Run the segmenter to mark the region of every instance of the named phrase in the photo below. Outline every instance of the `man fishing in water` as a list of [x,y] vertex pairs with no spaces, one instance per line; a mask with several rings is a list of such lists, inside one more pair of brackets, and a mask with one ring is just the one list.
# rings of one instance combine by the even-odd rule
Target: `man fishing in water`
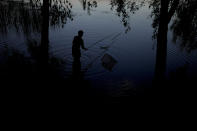
[[83,38],[82,40],[83,32],[81,29],[79,32],[78,30],[78,36],[75,36],[72,45],[73,43],[72,48],[72,55],[74,60],[73,63],[72,67],[73,71],[73,75],[75,80],[79,80],[83,78],[80,77],[82,76],[81,71],[81,61],[80,63],[81,52],[80,48],[85,49],[83,50],[87,50],[89,49],[85,48]]
[[86,51],[87,50],[89,49],[85,48],[83,38],[82,40],[83,35],[83,31],[81,30],[79,31],[78,32],[78,36],[75,36],[72,45],[73,43],[72,48],[72,55],[75,60],[80,60],[81,54],[80,47]]

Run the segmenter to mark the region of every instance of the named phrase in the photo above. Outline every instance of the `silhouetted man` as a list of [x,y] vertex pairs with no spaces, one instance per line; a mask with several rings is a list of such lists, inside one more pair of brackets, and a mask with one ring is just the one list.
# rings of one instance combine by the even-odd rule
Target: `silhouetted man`
[[83,34],[83,32],[81,29],[78,33],[78,36],[75,36],[73,41],[72,50],[72,55],[75,61],[76,60],[80,60],[81,54],[80,47],[85,50],[86,50],[88,49],[84,47],[84,42],[82,38]]
[[85,49],[83,50],[87,50],[88,49],[84,47],[84,42],[82,38],[83,34],[83,32],[81,29],[78,33],[78,36],[75,36],[73,41],[72,50],[72,55],[74,60],[73,62],[73,66],[72,64],[73,68],[73,76],[75,80],[80,80],[81,78],[81,74],[82,76],[81,71],[81,64],[80,60],[81,54],[80,48]]

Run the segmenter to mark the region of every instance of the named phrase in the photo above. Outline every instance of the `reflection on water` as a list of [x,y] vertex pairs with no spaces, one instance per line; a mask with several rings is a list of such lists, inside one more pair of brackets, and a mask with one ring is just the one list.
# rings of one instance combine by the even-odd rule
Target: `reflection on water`
[[[85,95],[93,97],[98,96],[105,96],[108,98],[119,98],[124,97],[129,98],[132,96],[151,96],[157,94],[164,94],[168,93],[173,95],[176,92],[181,92],[187,88],[190,90],[197,74],[196,66],[197,64],[197,31],[196,27],[197,19],[197,0],[104,0],[35,0],[25,1],[20,0],[14,1],[0,0],[0,78],[8,85],[14,82],[24,86],[26,82],[34,84],[40,82],[46,85],[55,85],[55,87],[61,87],[61,92],[73,92],[69,94]],[[73,59],[72,54],[72,39],[79,30],[84,30],[84,42],[89,51],[81,51],[81,59]],[[186,87],[182,88],[174,88],[181,85]],[[70,88],[74,86],[78,88]]]

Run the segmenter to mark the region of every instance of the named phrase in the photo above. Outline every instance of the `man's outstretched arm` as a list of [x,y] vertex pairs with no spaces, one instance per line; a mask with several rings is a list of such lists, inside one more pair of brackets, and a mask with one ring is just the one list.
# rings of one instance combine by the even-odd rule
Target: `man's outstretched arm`
[[83,40],[81,44],[82,49],[87,50],[89,49],[85,48],[84,43],[84,42]]

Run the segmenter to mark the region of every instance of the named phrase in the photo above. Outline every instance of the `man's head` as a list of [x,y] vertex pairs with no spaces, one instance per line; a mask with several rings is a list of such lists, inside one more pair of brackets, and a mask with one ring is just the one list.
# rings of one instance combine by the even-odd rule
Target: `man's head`
[[78,32],[78,36],[82,37],[83,35],[83,31],[81,30],[79,31]]

